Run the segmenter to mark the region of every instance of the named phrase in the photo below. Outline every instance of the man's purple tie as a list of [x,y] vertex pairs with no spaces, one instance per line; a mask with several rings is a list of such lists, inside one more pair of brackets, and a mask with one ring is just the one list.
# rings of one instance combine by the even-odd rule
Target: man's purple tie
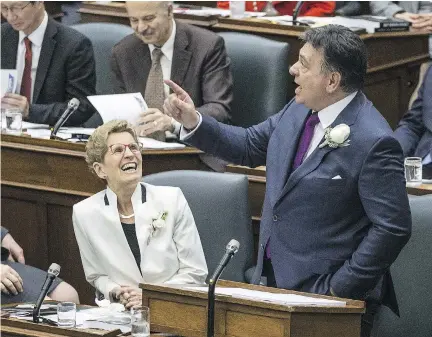
[[[315,127],[320,121],[317,113],[312,113],[308,118],[303,129],[297,150],[293,165],[293,170],[297,169],[303,161],[307,152],[313,136]],[[269,246],[270,239],[269,239],[266,246],[265,253],[266,257],[269,259],[271,258],[271,254]]]
[[314,132],[315,127],[320,121],[317,113],[312,113],[307,119],[303,130],[300,139],[297,149],[296,155],[293,164],[293,170],[297,169],[302,163],[306,155],[312,139]]

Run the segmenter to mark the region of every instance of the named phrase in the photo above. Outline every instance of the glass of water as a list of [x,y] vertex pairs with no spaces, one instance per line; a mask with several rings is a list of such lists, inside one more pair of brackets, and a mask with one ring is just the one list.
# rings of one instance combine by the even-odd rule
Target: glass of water
[[75,327],[76,321],[76,304],[72,302],[62,302],[57,304],[57,310],[58,326],[63,327]]
[[[2,130],[3,128],[3,120],[4,122],[4,132],[8,134],[19,135],[21,135],[22,129],[22,113],[20,109],[16,108],[6,108],[2,113]],[[3,116],[4,113],[4,118]]]
[[144,306],[137,309],[131,309],[131,335],[134,337],[150,337],[150,309]]
[[245,1],[230,1],[230,3],[231,17],[235,19],[240,19],[245,17]]
[[406,183],[408,187],[414,187],[418,186],[422,184],[422,158],[418,157],[407,157],[404,162]]

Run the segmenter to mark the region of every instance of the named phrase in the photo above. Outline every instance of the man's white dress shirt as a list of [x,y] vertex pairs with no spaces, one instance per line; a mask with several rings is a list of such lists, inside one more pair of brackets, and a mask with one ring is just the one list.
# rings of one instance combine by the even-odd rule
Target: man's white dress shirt
[[[31,103],[32,103],[36,74],[40,56],[43,41],[48,22],[48,16],[45,10],[43,20],[37,29],[31,33],[28,37],[32,44],[32,55],[31,78],[32,85],[31,88]],[[25,64],[25,55],[26,49],[24,39],[26,36],[23,31],[19,31],[19,40],[17,52],[17,60],[16,64],[17,74],[17,92],[20,92],[22,78],[24,70]]]

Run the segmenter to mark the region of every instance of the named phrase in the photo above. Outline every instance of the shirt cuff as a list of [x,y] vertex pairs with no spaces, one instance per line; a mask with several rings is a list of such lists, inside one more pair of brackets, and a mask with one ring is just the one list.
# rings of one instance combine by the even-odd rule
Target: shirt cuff
[[192,130],[188,130],[183,127],[181,124],[180,135],[179,139],[182,141],[184,141],[188,139],[193,136],[196,131],[200,126],[202,122],[202,116],[197,110],[196,112],[199,117],[199,121],[196,127]]

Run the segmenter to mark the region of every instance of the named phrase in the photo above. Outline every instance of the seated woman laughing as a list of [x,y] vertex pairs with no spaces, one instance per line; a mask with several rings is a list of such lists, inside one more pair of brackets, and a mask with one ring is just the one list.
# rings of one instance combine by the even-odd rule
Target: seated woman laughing
[[141,292],[138,287],[139,283],[204,284],[207,274],[207,267],[200,239],[192,213],[180,188],[156,186],[142,183],[142,147],[133,128],[125,121],[114,120],[98,127],[88,141],[86,148],[86,160],[91,171],[107,183],[106,189],[74,205],[73,212],[73,224],[87,281],[108,299],[122,303],[127,309],[141,306]]

